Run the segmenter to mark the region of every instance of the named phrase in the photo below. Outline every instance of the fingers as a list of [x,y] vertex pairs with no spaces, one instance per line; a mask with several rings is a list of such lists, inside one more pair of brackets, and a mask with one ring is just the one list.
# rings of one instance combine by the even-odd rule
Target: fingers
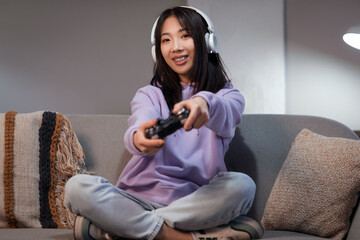
[[209,120],[209,110],[207,102],[201,97],[196,97],[191,99],[184,101],[178,103],[174,105],[173,113],[177,114],[184,107],[190,110],[190,113],[184,125],[184,129],[186,130],[190,130],[193,128],[197,128],[197,129],[205,125]]
[[155,125],[156,125],[157,121],[157,119],[153,119],[155,120],[152,120],[145,122],[142,124],[140,126],[138,130],[141,131],[145,132],[145,130]]
[[184,102],[180,102],[176,104],[175,104],[173,108],[173,111],[171,111],[175,114],[177,114],[180,110],[181,112],[181,109],[185,107],[185,106]]
[[134,133],[133,140],[134,144],[138,149],[138,150],[147,155],[152,156],[156,154],[161,148],[164,144],[166,142],[162,139],[150,139],[146,138],[145,134],[145,130],[153,126],[157,123],[157,120],[152,120],[146,122],[141,125],[140,126],[138,130]]
[[184,125],[184,129],[186,130],[190,130],[193,128],[198,129],[205,125],[208,121],[209,120],[208,115],[200,112],[196,109],[196,110],[191,111],[187,120]]

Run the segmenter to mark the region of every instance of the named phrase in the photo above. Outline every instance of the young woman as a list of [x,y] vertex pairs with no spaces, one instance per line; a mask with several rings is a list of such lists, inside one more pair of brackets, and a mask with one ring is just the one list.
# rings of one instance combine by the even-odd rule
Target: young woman
[[[111,185],[108,181],[100,177],[84,175],[78,175],[69,180],[66,186],[66,202],[73,211],[79,214],[75,223],[75,239],[103,239],[116,236],[133,239],[169,239],[173,240],[214,239],[248,239],[262,237],[262,228],[257,222],[245,216],[251,207],[255,192],[255,184],[249,176],[235,172],[227,172],[224,160],[224,156],[233,137],[236,126],[240,123],[244,107],[244,98],[238,90],[234,89],[227,76],[217,51],[216,42],[211,21],[202,11],[190,7],[176,7],[164,11],[156,21],[152,32],[153,56],[155,61],[154,74],[151,84],[138,90],[131,103],[132,114],[128,121],[129,125],[124,138],[126,147],[133,156],[120,176],[116,187]],[[183,108],[191,110],[183,128],[163,139],[147,139],[144,131],[156,124],[159,118],[166,119],[170,112],[177,113]]]

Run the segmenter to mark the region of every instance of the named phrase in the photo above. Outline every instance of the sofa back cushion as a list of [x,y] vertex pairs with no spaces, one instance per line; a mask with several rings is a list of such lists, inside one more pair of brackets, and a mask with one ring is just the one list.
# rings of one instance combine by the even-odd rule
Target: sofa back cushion
[[119,176],[122,171],[131,157],[131,155],[126,149],[124,145],[124,134],[128,127],[127,120],[129,116],[127,115],[85,115],[69,114],[68,117],[84,150],[85,154],[86,169],[90,172],[103,177],[110,181],[112,184],[116,184]]
[[248,174],[256,182],[257,186],[256,194],[253,206],[248,215],[260,221],[263,215],[265,205],[278,174],[289,152],[291,144],[302,129],[306,128],[314,132],[330,137],[341,137],[353,139],[359,138],[347,127],[339,122],[324,118],[311,116],[287,115],[257,114],[249,114],[243,116],[243,121],[238,127],[233,140],[230,145],[230,148],[226,155],[226,163],[229,171],[239,171]]

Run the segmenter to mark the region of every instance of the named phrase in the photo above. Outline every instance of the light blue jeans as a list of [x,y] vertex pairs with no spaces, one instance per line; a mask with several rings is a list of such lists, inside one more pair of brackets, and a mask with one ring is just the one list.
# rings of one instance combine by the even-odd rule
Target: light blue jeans
[[223,172],[218,174],[212,179],[208,185],[204,185],[194,192],[165,206],[137,197],[122,190],[113,185],[103,178],[89,175],[77,175],[73,177],[67,182],[65,190],[65,202],[74,212],[83,216],[89,219],[96,225],[105,230],[118,236],[137,239],[154,239],[164,222],[168,225],[174,228],[185,231],[191,231],[205,229],[215,227],[235,219],[241,215],[246,215],[252,204],[256,189],[255,184],[251,178],[244,174],[236,172]]

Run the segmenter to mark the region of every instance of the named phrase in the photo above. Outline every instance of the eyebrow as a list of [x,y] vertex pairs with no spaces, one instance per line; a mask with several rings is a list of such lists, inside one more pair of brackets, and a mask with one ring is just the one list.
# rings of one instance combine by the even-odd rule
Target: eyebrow
[[[185,31],[189,32],[190,31],[186,28],[183,28],[179,30],[178,33],[184,32]],[[162,33],[161,36],[168,35],[170,35],[170,33],[164,32],[166,33]]]

